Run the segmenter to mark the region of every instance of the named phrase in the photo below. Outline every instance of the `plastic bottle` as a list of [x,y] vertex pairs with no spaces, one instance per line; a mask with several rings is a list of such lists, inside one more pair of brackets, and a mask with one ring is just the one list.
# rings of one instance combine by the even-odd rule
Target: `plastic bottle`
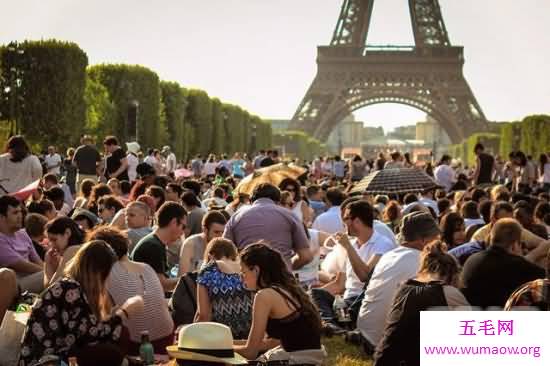
[[139,348],[139,351],[140,357],[142,361],[145,366],[152,365],[154,365],[154,351],[153,346],[150,342],[149,339],[149,335],[148,331],[143,331],[141,334],[141,344]]
[[351,322],[351,319],[347,310],[347,307],[345,302],[341,295],[336,295],[333,305],[334,313],[336,314],[337,320],[338,322],[342,323],[346,323]]

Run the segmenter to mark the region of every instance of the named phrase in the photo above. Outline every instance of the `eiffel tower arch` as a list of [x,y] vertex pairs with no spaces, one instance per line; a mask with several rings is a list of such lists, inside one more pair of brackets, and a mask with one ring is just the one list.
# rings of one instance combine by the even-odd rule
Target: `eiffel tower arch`
[[454,144],[474,133],[487,130],[487,121],[462,72],[464,62],[463,47],[451,45],[442,16],[438,0],[408,0],[415,46],[366,46],[374,0],[344,0],[330,46],[319,46],[317,60],[318,69],[317,74],[291,121],[289,128],[305,131],[322,141],[326,141],[331,131],[350,113],[365,106],[381,103],[399,103],[420,109],[439,122]]

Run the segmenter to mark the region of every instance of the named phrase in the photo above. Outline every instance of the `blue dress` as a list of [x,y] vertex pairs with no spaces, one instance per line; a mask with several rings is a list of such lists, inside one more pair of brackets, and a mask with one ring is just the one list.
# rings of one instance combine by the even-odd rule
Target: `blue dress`
[[212,309],[212,321],[224,324],[231,328],[234,339],[247,339],[251,324],[253,296],[251,291],[246,290],[238,273],[227,274],[221,271],[214,260],[202,268],[198,275],[197,283],[203,286],[207,289]]

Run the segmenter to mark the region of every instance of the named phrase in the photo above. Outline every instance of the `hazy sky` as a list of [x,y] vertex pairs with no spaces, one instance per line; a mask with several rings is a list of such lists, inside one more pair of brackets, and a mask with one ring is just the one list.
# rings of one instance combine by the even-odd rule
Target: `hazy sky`
[[[336,23],[342,0],[96,0],[90,1],[68,0],[0,0],[2,15],[0,44],[13,40],[57,38],[76,42],[87,53],[90,63],[119,63],[140,64],[155,70],[162,79],[177,81],[184,86],[201,88],[225,101],[235,103],[264,118],[290,118],[316,73],[316,46],[329,43]],[[531,113],[550,113],[550,32],[548,28],[550,0],[439,0],[452,44],[465,46],[465,75],[488,119],[501,121],[517,119]],[[376,0],[368,44],[413,44],[407,0]],[[358,118],[373,126],[382,125],[387,129],[424,118],[423,114],[413,108],[392,104],[384,104],[365,108],[357,112]]]

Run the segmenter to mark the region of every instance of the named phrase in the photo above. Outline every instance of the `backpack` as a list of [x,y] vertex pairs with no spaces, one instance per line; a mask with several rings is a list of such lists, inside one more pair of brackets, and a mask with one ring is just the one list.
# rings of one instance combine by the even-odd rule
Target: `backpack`
[[198,272],[187,272],[179,280],[169,301],[169,306],[174,323],[176,328],[181,325],[193,323],[194,318],[197,308],[197,297],[196,299],[197,287],[196,283]]

